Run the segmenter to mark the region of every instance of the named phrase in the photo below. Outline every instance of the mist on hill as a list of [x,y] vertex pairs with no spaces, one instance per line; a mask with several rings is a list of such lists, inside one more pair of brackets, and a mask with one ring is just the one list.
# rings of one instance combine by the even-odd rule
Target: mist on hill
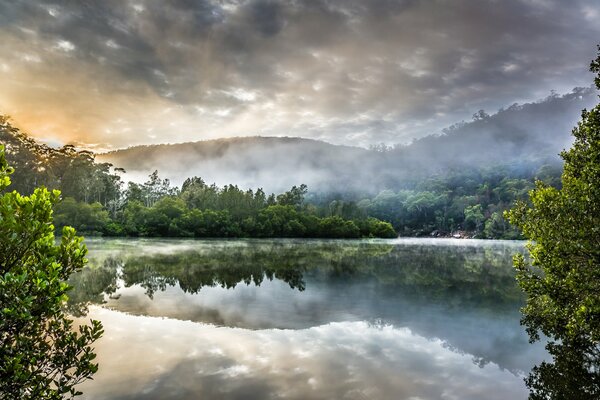
[[153,170],[158,170],[161,177],[169,179],[178,186],[188,177],[197,176],[217,185],[236,184],[244,188],[262,188],[269,192],[280,192],[303,182],[313,192],[376,192],[381,190],[402,188],[421,178],[435,174],[443,174],[449,170],[492,167],[498,165],[506,165],[518,168],[560,162],[558,153],[571,144],[570,130],[574,127],[582,109],[593,105],[597,93],[589,88],[578,88],[562,96],[553,94],[535,103],[514,104],[491,115],[482,110],[475,114],[472,121],[457,123],[438,134],[434,134],[407,144],[366,148],[334,145],[316,140],[284,137],[251,137],[222,139],[188,143],[139,146],[98,155],[97,159],[124,168],[127,172],[126,180],[143,182]]

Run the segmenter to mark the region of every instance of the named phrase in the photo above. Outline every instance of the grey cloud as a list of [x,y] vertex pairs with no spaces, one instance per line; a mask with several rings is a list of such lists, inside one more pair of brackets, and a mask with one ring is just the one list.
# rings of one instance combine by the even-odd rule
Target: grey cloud
[[[284,135],[295,126],[319,126],[301,135],[322,138],[335,143],[350,143],[359,133],[348,128],[359,113],[368,118],[359,124],[373,127],[368,142],[402,142],[431,133],[482,108],[493,110],[508,104],[536,100],[553,89],[564,93],[576,86],[588,85],[592,78],[586,71],[600,33],[600,7],[594,0],[557,1],[457,1],[381,0],[367,1],[299,0],[288,2],[267,0],[237,1],[182,0],[167,2],[146,0],[136,3],[113,1],[78,2],[0,2],[0,37],[11,38],[8,61],[27,50],[55,61],[39,68],[50,75],[56,67],[76,71],[92,64],[102,71],[101,81],[82,83],[82,93],[97,84],[103,98],[117,92],[141,108],[149,100],[185,110],[181,117],[182,128],[176,133],[166,125],[153,122],[164,134],[162,141],[195,140],[217,135],[228,136],[257,134]],[[96,131],[104,128],[87,121],[90,138],[78,137],[82,142],[108,140]],[[76,46],[69,54],[54,54],[53,46],[63,39]],[[221,93],[238,90],[256,94],[250,102]],[[220,126],[213,116],[228,109],[230,114]],[[253,116],[253,123],[227,124],[236,117],[245,120]],[[37,38],[31,41],[21,29],[33,31]],[[140,143],[132,137],[118,143]],[[205,112],[203,116],[191,111],[201,107]],[[135,132],[136,118],[127,120]]]
[[262,35],[267,36],[271,36],[275,35],[283,28],[284,24],[281,14],[283,6],[279,3],[272,1],[258,1],[250,6],[251,13],[251,17],[253,24]]

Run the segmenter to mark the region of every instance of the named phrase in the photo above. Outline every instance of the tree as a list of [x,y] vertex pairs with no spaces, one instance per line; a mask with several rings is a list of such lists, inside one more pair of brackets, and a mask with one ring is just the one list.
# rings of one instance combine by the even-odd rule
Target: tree
[[103,232],[110,221],[108,212],[104,209],[100,203],[89,204],[82,202],[78,202],[70,196],[55,205],[53,216],[54,225],[59,229],[65,226],[71,226],[75,228],[80,232],[86,232],[91,234]]
[[298,187],[294,185],[289,191],[284,193],[277,196],[277,203],[281,205],[288,206],[286,205],[294,206],[299,208],[302,204],[305,196],[307,192],[307,185],[302,184]]
[[[73,323],[63,311],[70,286],[65,282],[73,272],[80,270],[85,263],[86,248],[81,237],[77,237],[73,228],[65,227],[60,244],[55,245],[52,221],[52,206],[59,200],[59,192],[38,187],[31,196],[22,196],[15,191],[3,194],[0,201],[0,399],[54,399],[71,398],[79,394],[73,386],[94,375],[98,367],[93,363],[95,356],[90,345],[102,335],[102,325],[97,321],[91,321],[91,325],[78,326],[78,332],[73,329]],[[0,145],[0,194],[10,183],[9,175],[13,172],[4,158],[4,148]]]
[[[511,223],[519,227],[530,241],[528,245],[531,263],[522,256],[515,256],[518,283],[528,295],[527,303],[523,309],[523,323],[526,327],[532,341],[539,339],[540,331],[550,339],[548,349],[554,358],[554,364],[544,363],[534,369],[526,382],[532,391],[531,399],[599,398],[600,394],[600,104],[593,109],[582,113],[582,119],[572,132],[575,138],[572,148],[560,154],[565,163],[562,175],[562,189],[556,189],[538,181],[535,189],[530,192],[530,204],[519,202],[507,215]],[[595,84],[600,90],[600,45],[597,58],[592,64],[591,71],[598,73]]]
[[481,204],[477,204],[473,206],[469,206],[464,209],[465,224],[465,228],[470,229],[474,229],[480,231],[483,222],[485,218],[483,214],[482,208]]

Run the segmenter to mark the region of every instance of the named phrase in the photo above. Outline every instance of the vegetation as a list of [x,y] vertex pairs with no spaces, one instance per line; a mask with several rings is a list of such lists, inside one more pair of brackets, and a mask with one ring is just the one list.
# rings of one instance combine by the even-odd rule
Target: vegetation
[[466,169],[450,171],[443,175],[433,176],[410,188],[397,191],[387,190],[381,192],[374,197],[353,202],[340,200],[319,199],[322,208],[329,206],[329,212],[347,218],[357,215],[366,215],[391,222],[396,231],[403,236],[450,236],[453,232],[462,231],[463,235],[484,238],[494,238],[515,239],[521,237],[520,232],[503,218],[503,212],[511,207],[518,200],[526,199],[528,191],[534,188],[534,180],[540,179],[554,186],[559,186],[560,169],[557,165],[548,164],[533,169],[520,165],[480,169]]
[[120,174],[125,171],[110,164],[95,162],[95,155],[88,151],[76,151],[72,145],[56,149],[37,143],[14,127],[3,117],[0,121],[0,141],[7,144],[7,158],[18,167],[13,180],[17,189],[24,193],[31,193],[36,186],[42,184],[50,188],[61,190],[64,199],[56,206],[55,223],[57,227],[74,226],[78,231],[94,235],[124,236],[233,237],[322,237],[345,238],[368,237],[395,237],[397,232],[403,236],[449,236],[460,230],[462,235],[486,238],[520,238],[520,232],[501,217],[503,212],[512,207],[516,200],[526,199],[528,191],[534,188],[536,179],[560,188],[560,164],[538,162],[479,168],[461,166],[416,182],[409,182],[395,190],[384,190],[375,196],[355,193],[329,194],[307,193],[307,186],[301,185],[277,196],[267,194],[262,190],[243,190],[233,184],[221,188],[207,184],[199,177],[187,179],[180,189],[172,187],[168,179],[161,179],[156,170],[143,185],[131,182],[125,187]]
[[463,236],[512,239],[521,237],[519,231],[502,218],[503,212],[512,207],[516,200],[526,199],[537,178],[555,187],[560,187],[560,166],[556,164],[525,163],[484,168],[469,168],[462,166],[417,182],[409,182],[398,190],[385,190],[373,197],[354,193],[326,195],[307,192],[306,186],[301,185],[277,196],[267,194],[262,190],[243,190],[233,184],[221,188],[207,184],[199,177],[187,179],[180,189],[172,187],[168,179],[161,179],[156,170],[143,185],[131,182],[125,188],[120,176],[123,170],[106,163],[96,163],[94,154],[87,151],[77,151],[70,145],[56,150],[35,142],[10,124],[4,117],[0,121],[0,141],[6,143],[11,163],[19,167],[14,177],[17,189],[30,194],[36,185],[42,184],[48,187],[61,190],[64,199],[56,206],[55,223],[57,227],[74,226],[78,231],[94,235],[124,236],[225,237],[321,237],[344,238],[369,237],[396,237],[395,231],[404,236],[449,236],[459,230]]
[[[306,186],[295,187],[279,196],[268,196],[260,189],[255,192],[251,190],[244,191],[233,185],[220,188],[214,185],[207,185],[199,178],[191,178],[184,183],[180,192],[162,184],[154,189],[151,184],[139,185],[130,183],[123,206],[113,217],[97,203],[90,205],[67,197],[57,209],[57,225],[64,224],[74,225],[80,230],[114,236],[187,237],[316,237],[339,238],[380,237],[388,238],[398,236],[391,225],[374,218],[344,219],[338,216],[320,217],[316,216],[313,209],[303,202],[307,190]],[[151,176],[150,182],[158,179],[156,173]]]
[[215,185],[208,185],[200,178],[195,177],[185,181],[181,190],[170,188],[168,180],[161,180],[155,171],[143,186],[131,182],[123,196],[121,207],[112,213],[99,203],[87,204],[68,197],[56,209],[56,226],[72,225],[83,232],[113,236],[198,237],[322,237],[326,238],[395,237],[397,232],[404,236],[450,236],[453,232],[461,231],[468,236],[511,239],[521,238],[520,231],[503,218],[503,212],[513,206],[515,201],[526,199],[529,191],[535,187],[534,180],[539,179],[559,188],[559,167],[546,165],[534,171],[524,171],[520,168],[511,169],[467,170],[429,178],[414,188],[397,191],[386,190],[371,199],[351,200],[349,196],[321,196],[307,193],[306,186],[295,187],[279,196],[265,194],[261,189],[244,191],[233,185],[220,188]]
[[[42,188],[34,190],[31,196],[21,196],[18,192],[4,193],[0,199],[0,399],[58,399],[77,396],[75,385],[91,377],[98,367],[93,362],[95,355],[90,345],[102,335],[102,328],[99,322],[93,320],[90,325],[79,326],[78,333],[74,330],[73,323],[63,311],[69,285],[65,283],[72,273],[81,269],[85,263],[86,248],[72,228],[64,228],[61,243],[56,246],[52,221],[52,207],[58,200],[60,192]],[[4,148],[0,145],[0,194],[11,184],[9,176],[12,172],[4,158]]]
[[[531,399],[583,399],[600,398],[600,171],[600,104],[590,111],[583,110],[581,121],[573,131],[575,141],[571,149],[560,154],[565,161],[561,189],[557,189],[539,182],[530,194],[531,205],[521,201],[508,214],[510,221],[521,229],[530,242],[528,246],[531,257],[531,265],[521,255],[515,258],[518,283],[528,295],[527,305],[523,308],[523,321],[532,340],[538,340],[540,332],[551,339],[547,347],[555,363],[543,363],[535,368],[526,381],[531,390]],[[598,73],[595,84],[600,90],[600,46],[598,57],[592,64],[592,71]]]
[[8,155],[13,163],[19,167],[15,176],[17,189],[30,194],[36,185],[42,184],[50,188],[61,190],[64,199],[56,206],[54,222],[57,228],[72,226],[81,232],[98,235],[119,236],[222,237],[324,237],[328,238],[397,237],[391,224],[364,215],[346,219],[336,215],[318,216],[315,208],[303,203],[308,187],[301,185],[279,195],[266,195],[262,189],[245,191],[232,184],[219,189],[216,185],[208,185],[199,177],[187,179],[180,190],[171,186],[168,179],[161,179],[156,170],[144,184],[129,183],[125,190],[119,175],[123,170],[106,163],[96,163],[94,154],[87,151],[76,151],[72,145],[56,149],[35,142],[10,124],[4,116],[0,121],[0,140],[7,144]]
[[94,154],[89,151],[77,151],[73,145],[67,145],[59,149],[55,149],[43,144],[38,143],[10,124],[8,117],[0,115],[0,143],[5,144],[6,158],[15,170],[12,179],[12,189],[26,195],[33,193],[36,188],[40,186],[60,190],[64,198],[71,197],[79,202],[93,203],[97,202],[107,209],[114,209],[117,205],[122,184],[119,174],[124,171],[118,168],[111,170],[112,165],[107,163],[96,163]]

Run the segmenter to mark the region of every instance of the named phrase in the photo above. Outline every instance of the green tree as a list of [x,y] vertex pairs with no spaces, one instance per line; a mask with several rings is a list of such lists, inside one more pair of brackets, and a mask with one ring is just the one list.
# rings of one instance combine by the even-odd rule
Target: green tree
[[92,204],[77,201],[69,196],[54,206],[54,225],[58,228],[65,226],[72,226],[80,232],[91,233],[91,234],[103,232],[110,221],[108,211],[104,210],[101,204],[97,202]]
[[[528,296],[523,319],[532,340],[538,340],[540,332],[550,338],[548,349],[554,358],[554,364],[544,363],[534,369],[526,382],[532,390],[531,399],[552,399],[599,398],[600,394],[600,117],[600,104],[590,111],[583,110],[581,120],[572,132],[575,140],[571,149],[560,154],[565,162],[562,177],[562,189],[556,189],[538,181],[535,189],[530,192],[530,204],[519,202],[507,215],[511,222],[520,228],[530,241],[528,245],[531,263],[521,256],[514,257],[518,282]],[[600,90],[600,46],[598,56],[592,65],[592,71],[598,73],[596,84]],[[560,367],[568,366],[567,370]]]
[[277,202],[279,205],[300,207],[304,201],[304,198],[307,192],[307,185],[302,184],[298,187],[294,185],[289,191],[284,193],[277,196]]
[[465,223],[465,229],[474,229],[480,232],[482,224],[485,219],[484,214],[483,216],[482,208],[481,204],[477,204],[473,206],[469,206],[464,209]]
[[296,209],[291,205],[272,205],[260,211],[258,218],[258,224],[261,228],[260,236],[271,237],[300,237],[304,235],[306,229],[300,221],[300,215]]
[[[72,322],[64,312],[69,285],[65,282],[73,272],[80,270],[85,263],[86,247],[72,228],[64,228],[61,244],[55,245],[52,221],[52,207],[59,197],[59,192],[38,187],[31,196],[22,196],[15,191],[3,194],[0,201],[0,399],[54,399],[71,398],[81,393],[75,390],[75,385],[91,377],[98,367],[93,363],[95,356],[90,345],[102,335],[102,325],[97,321],[91,321],[91,325],[81,325],[75,330]],[[0,193],[10,184],[9,176],[12,171],[8,166],[4,157],[4,148],[0,145]]]
[[332,216],[321,219],[319,224],[320,236],[324,237],[345,238],[356,238],[360,237],[360,230],[356,224],[352,221],[345,220],[338,216]]

